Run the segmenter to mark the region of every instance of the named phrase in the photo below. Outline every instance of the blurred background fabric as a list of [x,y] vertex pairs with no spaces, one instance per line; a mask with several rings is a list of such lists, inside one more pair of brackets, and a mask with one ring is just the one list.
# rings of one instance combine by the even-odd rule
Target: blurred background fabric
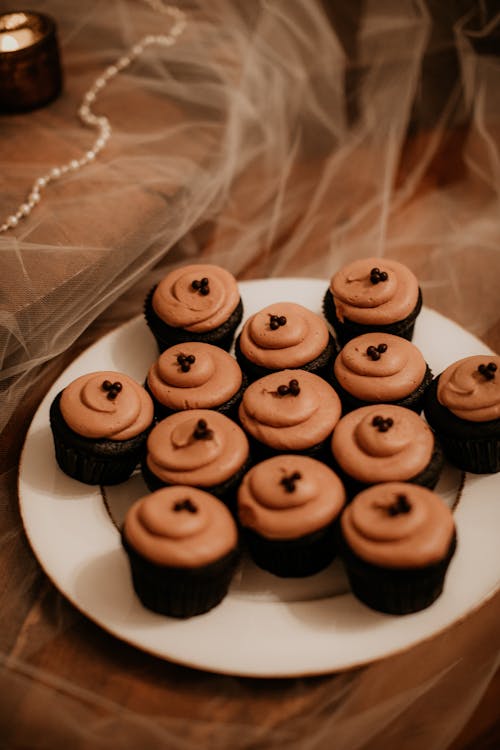
[[[68,360],[100,333],[141,312],[146,290],[173,266],[199,259],[223,265],[241,279],[281,276],[328,278],[343,264],[359,256],[386,255],[406,263],[418,275],[426,303],[500,350],[500,13],[497,2],[482,0],[344,0],[185,0],[188,26],[174,47],[149,49],[98,95],[93,111],[109,117],[113,130],[109,144],[92,164],[50,185],[30,217],[0,237],[0,491],[0,566],[2,626],[0,630],[0,725],[8,747],[73,748],[286,748],[327,750],[334,735],[337,749],[396,747],[443,750],[458,736],[490,685],[499,665],[498,598],[476,616],[474,636],[466,623],[399,658],[338,676],[265,683],[200,673],[158,661],[110,638],[80,616],[54,589],[31,556],[14,503],[18,457],[24,431],[40,397]],[[28,114],[0,116],[0,223],[18,208],[37,176],[87,151],[96,136],[76,116],[82,98],[99,74],[144,35],[168,30],[170,21],[141,0],[39,0],[27,4],[57,21],[65,81],[63,94],[51,105]],[[27,7],[16,0],[0,0],[0,12]],[[182,714],[193,695],[197,708]]]

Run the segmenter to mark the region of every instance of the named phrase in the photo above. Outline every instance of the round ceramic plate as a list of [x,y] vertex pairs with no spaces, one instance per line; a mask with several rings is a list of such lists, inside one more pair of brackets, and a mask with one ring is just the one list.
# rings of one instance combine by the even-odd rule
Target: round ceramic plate
[[[500,583],[500,548],[497,531],[500,526],[499,475],[465,476],[448,466],[436,490],[455,510],[459,544],[447,575],[444,592],[432,606],[416,614],[401,617],[379,614],[354,599],[339,560],[317,575],[303,579],[281,579],[259,570],[248,560],[244,560],[224,601],[209,613],[181,621],[158,615],[144,609],[133,592],[126,555],[121,548],[118,527],[130,503],[147,492],[139,474],[115,488],[94,488],[73,480],[61,472],[56,464],[49,425],[49,405],[58,391],[79,375],[102,368],[125,372],[141,382],[157,354],[155,342],[141,316],[103,337],[67,367],[41,403],[28,432],[20,464],[19,485],[20,508],[26,533],[40,564],[58,589],[83,613],[116,637],[165,659],[214,672],[245,676],[276,677],[321,674],[355,667],[389,656],[432,636],[470,613],[494,593]],[[491,352],[484,344],[449,320],[425,307],[417,321],[414,340],[435,373],[465,355]],[[273,279],[240,283],[246,317],[274,301],[294,300],[319,313],[326,281],[306,279]]]

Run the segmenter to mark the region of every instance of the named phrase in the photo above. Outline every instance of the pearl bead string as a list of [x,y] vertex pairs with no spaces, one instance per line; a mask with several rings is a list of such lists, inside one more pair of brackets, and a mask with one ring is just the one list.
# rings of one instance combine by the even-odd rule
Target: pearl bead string
[[148,47],[155,45],[167,47],[173,46],[186,27],[186,13],[176,6],[165,6],[161,0],[145,0],[150,7],[164,15],[168,15],[173,21],[172,26],[167,34],[144,36],[113,64],[107,67],[85,94],[78,110],[78,116],[84,125],[98,130],[98,136],[89,150],[80,158],[71,160],[61,165],[54,167],[34,181],[30,191],[25,200],[12,215],[8,216],[0,226],[0,233],[16,228],[21,220],[29,216],[41,199],[41,192],[50,184],[60,179],[69,172],[75,172],[95,160],[96,156],[104,149],[112,133],[112,129],[109,120],[106,116],[97,116],[91,109],[96,100],[98,95],[117,74],[131,65],[144,51]]

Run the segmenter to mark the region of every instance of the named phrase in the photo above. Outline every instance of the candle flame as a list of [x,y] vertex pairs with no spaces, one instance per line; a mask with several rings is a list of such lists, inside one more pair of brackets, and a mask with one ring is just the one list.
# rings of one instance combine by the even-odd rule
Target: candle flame
[[19,44],[16,38],[9,34],[2,34],[0,37],[0,51],[14,51],[19,49]]

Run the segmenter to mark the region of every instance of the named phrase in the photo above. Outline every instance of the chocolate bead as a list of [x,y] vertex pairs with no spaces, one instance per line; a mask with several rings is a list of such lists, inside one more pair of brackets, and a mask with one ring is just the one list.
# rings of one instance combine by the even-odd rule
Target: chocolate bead
[[198,510],[197,506],[196,506],[189,497],[181,501],[177,501],[173,506],[173,511],[178,512],[185,510],[191,513],[196,513]]

